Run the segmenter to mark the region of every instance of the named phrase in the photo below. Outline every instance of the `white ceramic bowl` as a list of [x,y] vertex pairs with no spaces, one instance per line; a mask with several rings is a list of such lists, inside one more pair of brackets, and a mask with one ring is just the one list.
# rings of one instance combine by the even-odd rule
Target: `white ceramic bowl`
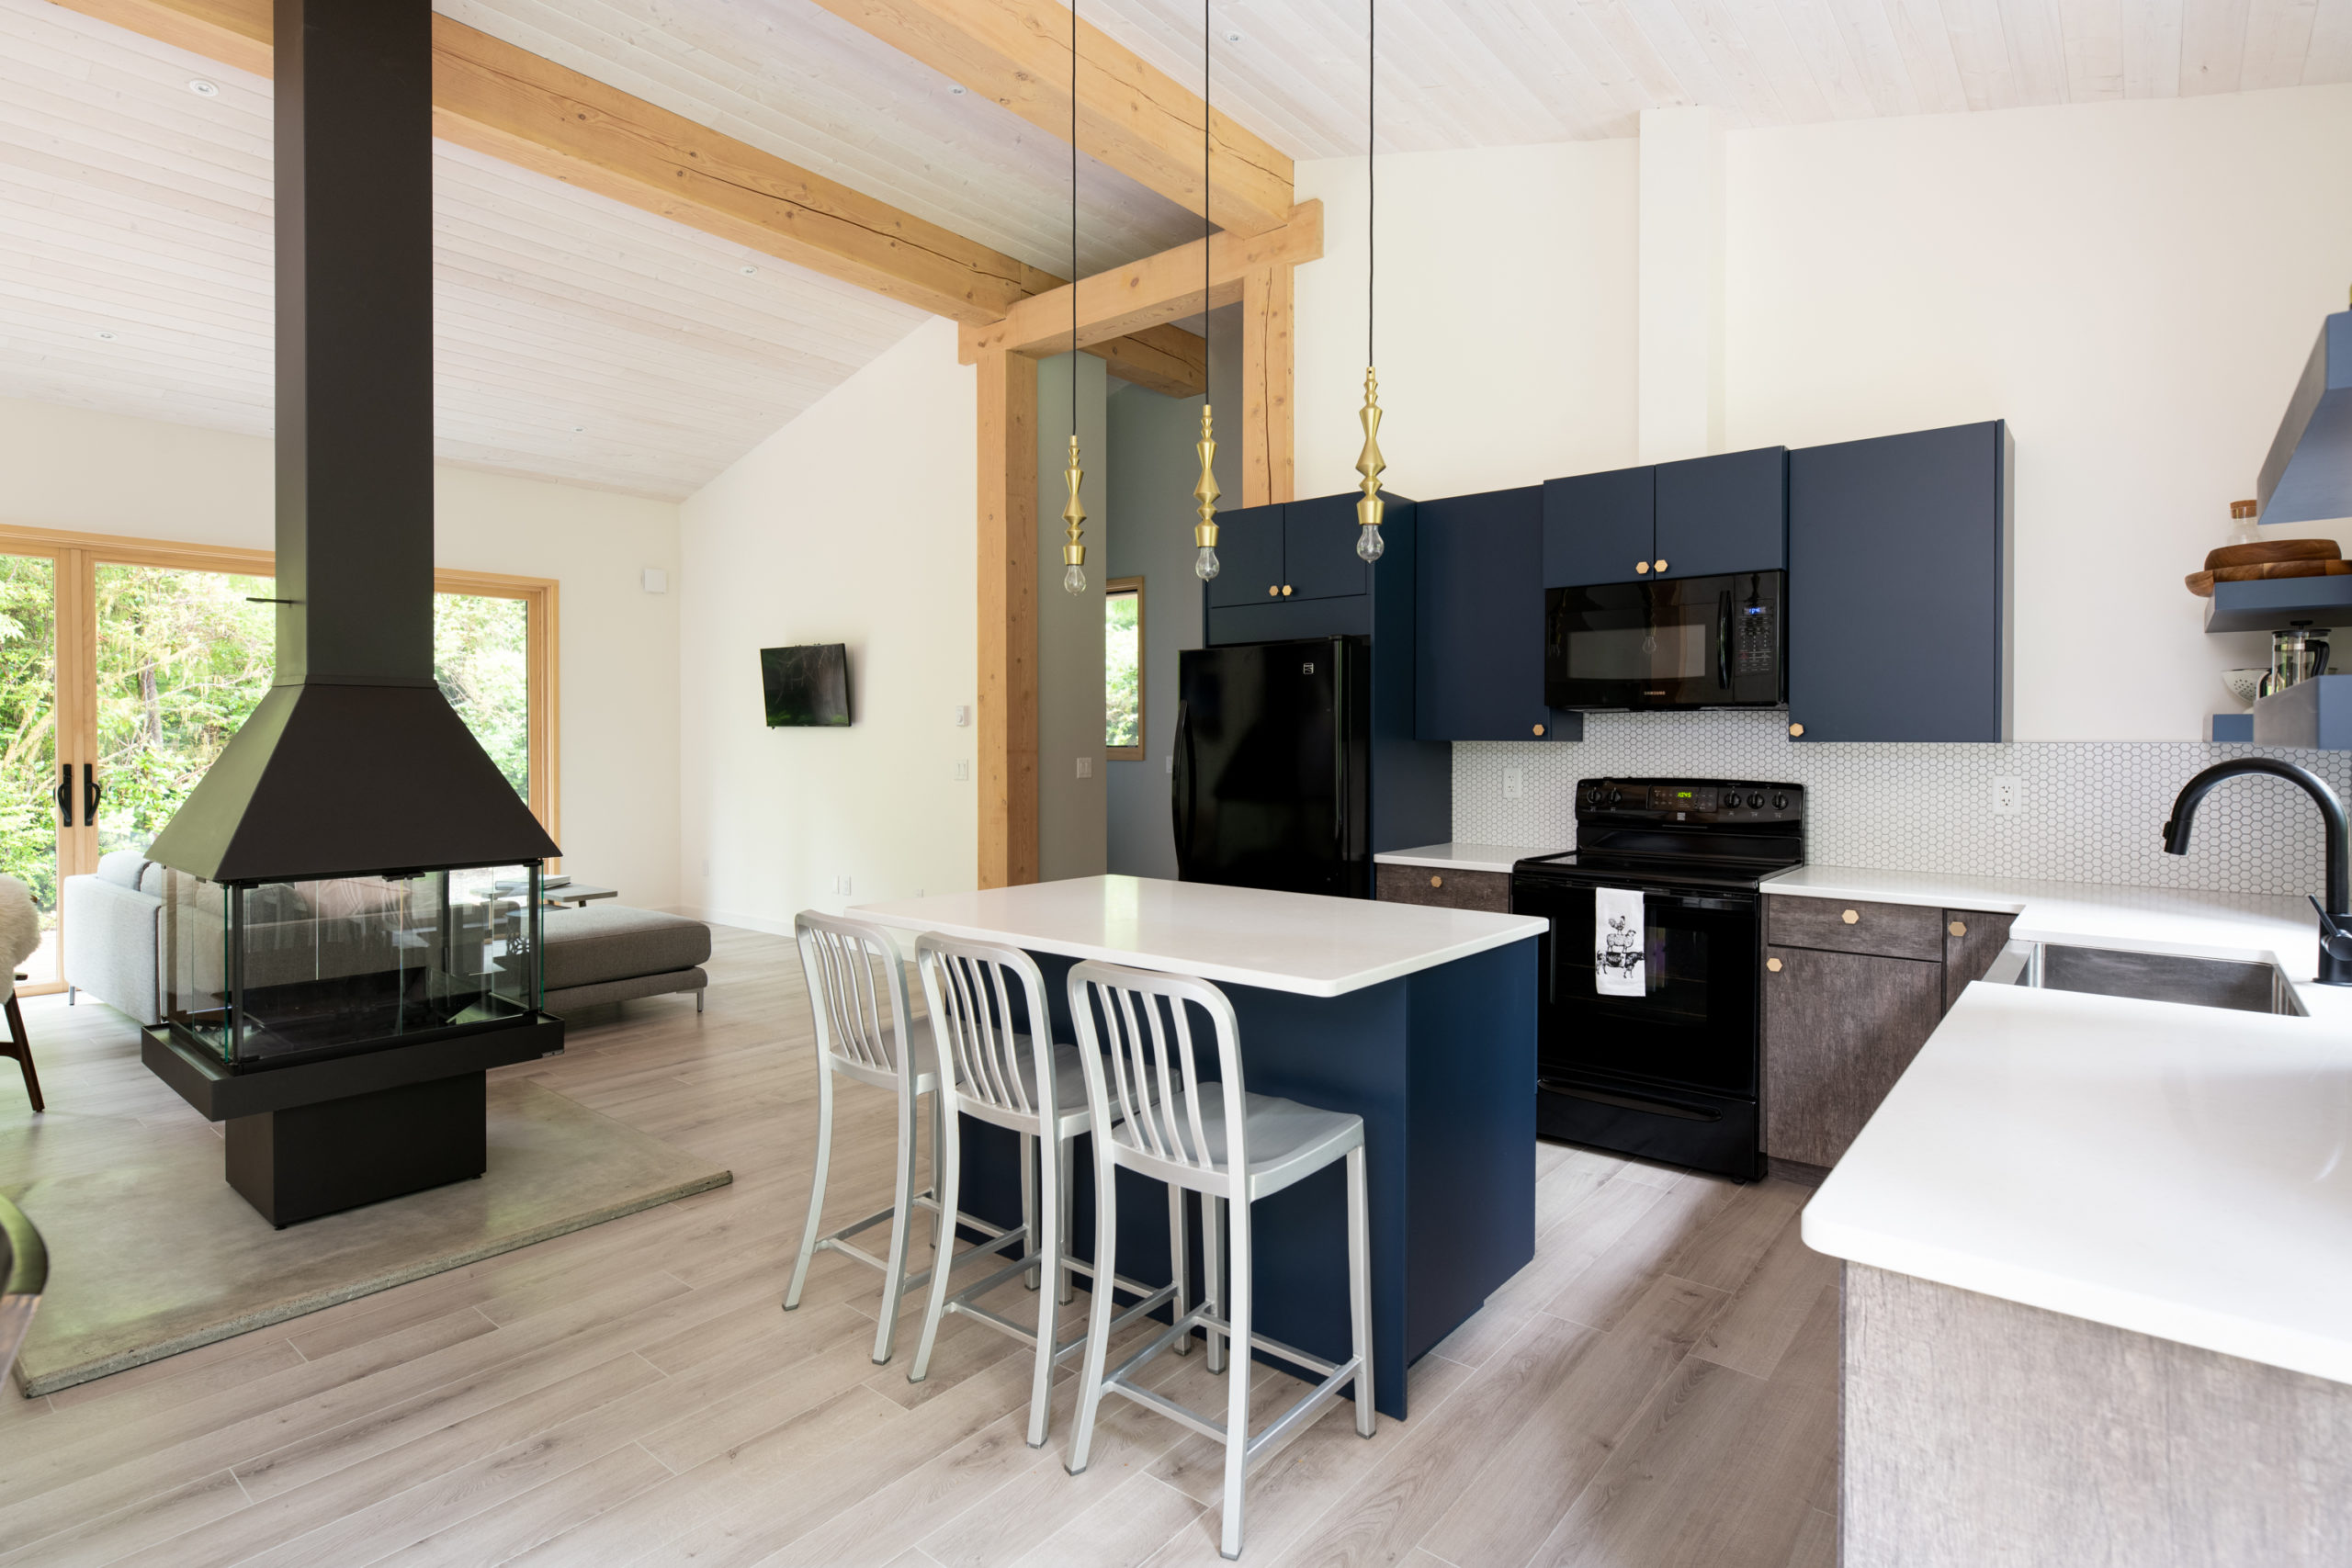
[[2233,669],[2223,671],[2222,677],[2224,684],[2233,697],[2242,704],[2250,707],[2257,698],[2261,680],[2268,672],[2264,668]]

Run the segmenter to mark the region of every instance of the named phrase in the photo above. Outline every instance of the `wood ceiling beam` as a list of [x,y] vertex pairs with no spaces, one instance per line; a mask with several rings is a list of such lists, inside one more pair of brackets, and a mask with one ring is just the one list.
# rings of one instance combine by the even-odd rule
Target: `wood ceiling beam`
[[[1170,200],[1235,233],[1254,233],[1283,224],[1294,203],[1293,160],[1221,112],[1211,113],[1210,186],[1203,189],[1203,99],[1082,20],[1079,25],[1079,149]],[[1071,10],[1053,0],[816,0],[832,14],[1060,139],[1070,134]]]
[[[1244,280],[1254,272],[1317,260],[1322,254],[1322,206],[1319,199],[1295,206],[1283,226],[1249,237],[1220,233],[1079,281],[1075,335],[1080,347],[1119,338],[1243,299]],[[1039,356],[1068,351],[1073,339],[1072,286],[1066,285],[1020,301],[1001,320],[979,326],[967,324],[960,336],[963,363],[978,363],[983,355],[1000,351]]]
[[[1063,279],[520,48],[436,13],[434,24],[434,132],[437,136],[817,272],[969,324],[996,321],[1024,299],[1061,288]],[[57,0],[75,10],[263,76],[272,73],[272,0]],[[1184,367],[1205,351],[1191,334],[1170,332],[1141,345],[1095,348],[1115,372],[1159,389],[1188,382]]]

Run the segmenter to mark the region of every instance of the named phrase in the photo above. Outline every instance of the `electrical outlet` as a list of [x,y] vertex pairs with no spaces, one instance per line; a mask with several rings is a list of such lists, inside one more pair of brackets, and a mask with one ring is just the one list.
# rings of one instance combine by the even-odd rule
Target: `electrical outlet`
[[836,895],[844,896],[850,895],[852,891],[852,878],[847,875],[838,875],[834,880],[834,891]]
[[1093,759],[1089,756],[1080,756],[1076,759],[1076,777],[1080,779],[1091,779],[1093,775]]
[[1523,796],[1523,773],[1520,768],[1506,768],[1503,773],[1502,794],[1505,799],[1518,799]]
[[1172,753],[1164,759],[1164,771],[1167,775],[1172,777],[1173,766]]
[[2015,776],[1997,776],[1993,781],[1992,812],[1996,815],[2015,815],[2020,813],[2022,795],[2022,779]]
[[968,782],[970,763],[967,761],[957,761],[953,765],[953,779],[957,782]]

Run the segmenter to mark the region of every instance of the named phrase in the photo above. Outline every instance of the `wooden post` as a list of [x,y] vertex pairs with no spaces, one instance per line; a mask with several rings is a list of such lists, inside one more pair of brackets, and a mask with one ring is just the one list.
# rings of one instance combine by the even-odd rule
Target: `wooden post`
[[1033,883],[1038,876],[1038,693],[1036,658],[1036,360],[1001,349],[982,355],[978,364],[978,593],[979,784],[978,883],[983,888]]
[[1294,356],[1293,341],[1294,268],[1287,265],[1253,269],[1243,278],[1243,506],[1255,506],[1295,500],[1293,401]]

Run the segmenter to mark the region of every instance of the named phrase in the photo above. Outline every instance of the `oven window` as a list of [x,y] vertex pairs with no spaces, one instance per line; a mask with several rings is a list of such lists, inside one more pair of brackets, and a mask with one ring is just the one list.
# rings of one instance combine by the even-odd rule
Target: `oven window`
[[1609,627],[1572,630],[1567,637],[1567,676],[1572,680],[1641,682],[1696,679],[1711,673],[1713,647],[1713,626],[1703,623],[1679,623],[1653,627]]
[[1539,1055],[1546,1066],[1742,1094],[1754,1092],[1757,1010],[1758,911],[1749,900],[1734,908],[1696,907],[1668,894],[1645,898],[1645,994],[1629,997],[1603,995],[1595,982],[1596,899],[1590,886],[1522,886],[1514,893],[1514,908],[1553,920]]

